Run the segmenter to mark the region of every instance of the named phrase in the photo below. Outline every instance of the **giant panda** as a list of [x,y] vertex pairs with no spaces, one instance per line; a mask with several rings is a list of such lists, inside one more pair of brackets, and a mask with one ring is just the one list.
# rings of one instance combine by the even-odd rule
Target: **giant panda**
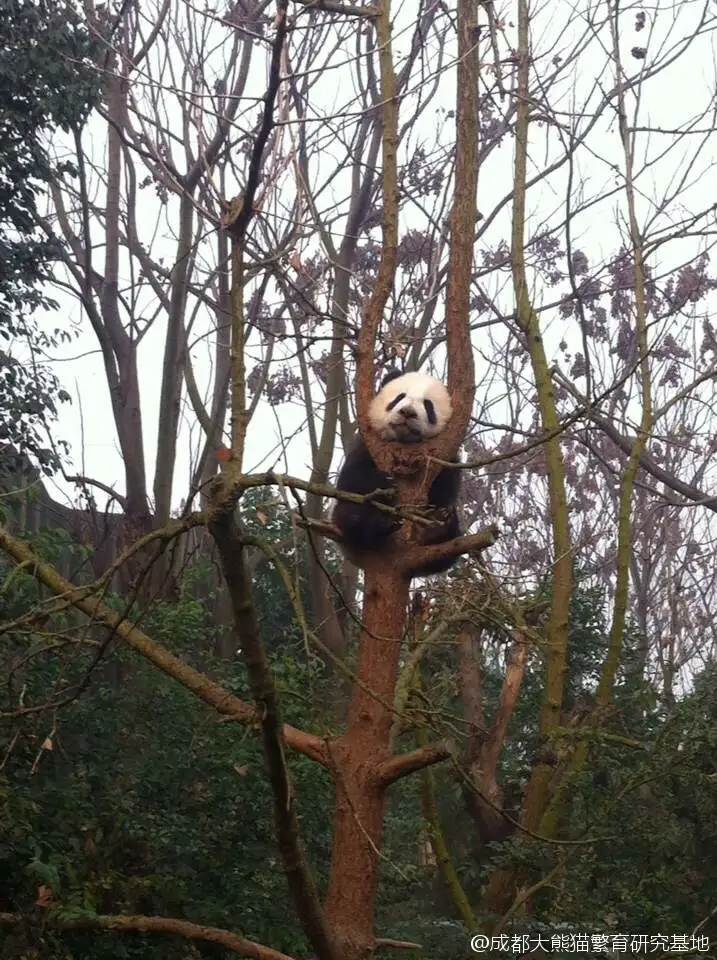
[[[394,370],[384,378],[378,392],[371,402],[368,413],[371,428],[384,440],[404,444],[419,443],[441,434],[452,414],[450,395],[445,385],[430,376],[417,372],[401,373]],[[333,512],[332,521],[340,530],[346,553],[352,561],[362,567],[360,553],[379,551],[385,540],[399,528],[401,522],[393,515],[377,508],[370,502],[357,503],[337,499]],[[456,510],[461,480],[461,470],[442,466],[428,492],[429,515],[440,520],[424,530],[423,544],[445,542],[460,535],[460,527]],[[337,480],[337,490],[366,495],[380,489],[396,489],[392,479],[376,466],[360,434],[348,453]],[[453,557],[434,561],[410,571],[410,578],[446,572],[458,559]],[[391,497],[380,497],[375,502],[391,503]]]

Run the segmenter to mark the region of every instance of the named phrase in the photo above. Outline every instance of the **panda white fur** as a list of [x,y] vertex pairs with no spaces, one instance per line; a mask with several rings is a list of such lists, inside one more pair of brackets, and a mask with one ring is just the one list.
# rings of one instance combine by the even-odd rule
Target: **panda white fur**
[[[440,381],[419,372],[404,373],[392,372],[385,377],[378,392],[370,404],[368,415],[373,430],[385,440],[407,444],[423,442],[440,434],[452,415],[450,393]],[[380,551],[383,541],[399,528],[400,523],[394,515],[376,508],[371,502],[354,503],[337,499],[333,513],[333,522],[340,529],[347,554],[360,567],[360,553]],[[456,509],[461,479],[461,470],[442,467],[428,491],[429,516],[437,520],[424,530],[423,543],[441,543],[461,535]],[[360,435],[348,453],[337,480],[339,490],[365,495],[380,489],[395,489],[390,476],[377,468]],[[456,557],[430,563],[410,571],[411,578],[444,572],[452,566]],[[376,498],[376,502],[391,503],[390,497]]]

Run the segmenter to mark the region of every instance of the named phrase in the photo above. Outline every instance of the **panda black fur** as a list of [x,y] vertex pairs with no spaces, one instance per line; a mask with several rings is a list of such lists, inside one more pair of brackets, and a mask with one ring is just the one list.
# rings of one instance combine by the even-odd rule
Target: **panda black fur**
[[[418,443],[436,436],[444,429],[452,414],[450,395],[441,382],[427,375],[415,372],[403,374],[394,371],[385,377],[369,408],[369,420],[373,429],[385,440],[407,444]],[[340,530],[350,559],[354,551],[367,552],[379,550],[383,541],[399,528],[400,522],[392,514],[382,511],[369,502],[359,503],[337,500],[333,512],[333,521]],[[461,470],[442,467],[428,491],[429,516],[441,519],[427,528],[423,540],[424,544],[444,542],[461,535],[456,509],[461,480]],[[377,468],[360,435],[348,453],[337,480],[339,490],[365,495],[380,489],[395,489],[391,478]],[[444,572],[454,564],[456,557],[432,562],[411,571],[411,577],[425,576]],[[391,503],[390,497],[380,497],[375,502]]]

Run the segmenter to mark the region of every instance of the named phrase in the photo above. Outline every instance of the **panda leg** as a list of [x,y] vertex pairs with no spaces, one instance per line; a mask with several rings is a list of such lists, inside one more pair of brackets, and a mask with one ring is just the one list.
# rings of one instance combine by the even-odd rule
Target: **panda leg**
[[333,514],[333,521],[340,530],[343,538],[347,545],[361,551],[370,551],[374,549],[398,528],[398,521],[390,514],[380,510],[371,503],[356,503],[348,501],[337,500]]
[[[426,546],[447,542],[460,536],[461,532],[460,525],[455,507],[439,511],[442,519],[437,519],[424,529],[421,536],[421,543]],[[428,576],[445,572],[455,564],[458,558],[454,556],[429,562],[411,571],[411,578],[417,577]]]
[[428,494],[428,501],[432,506],[441,508],[452,507],[456,504],[460,491],[462,476],[460,469],[444,467],[439,472],[433,482]]
[[[369,501],[358,503],[338,499],[333,510],[333,521],[341,531],[343,540],[349,548],[364,551],[374,550],[399,526],[395,516],[379,509]],[[378,490],[394,488],[390,478],[376,467],[360,436],[348,454],[337,481],[337,489],[361,495],[369,495]],[[389,504],[391,499],[383,497],[375,501]]]

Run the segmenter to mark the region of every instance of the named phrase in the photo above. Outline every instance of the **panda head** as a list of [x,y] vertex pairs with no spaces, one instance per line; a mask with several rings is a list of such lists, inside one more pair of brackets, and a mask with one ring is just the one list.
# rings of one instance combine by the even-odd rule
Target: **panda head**
[[416,372],[403,373],[392,372],[385,377],[378,392],[369,406],[369,420],[372,427],[384,440],[405,443],[419,443],[436,436],[443,431],[452,414],[452,406],[449,392],[441,382],[427,375]]

